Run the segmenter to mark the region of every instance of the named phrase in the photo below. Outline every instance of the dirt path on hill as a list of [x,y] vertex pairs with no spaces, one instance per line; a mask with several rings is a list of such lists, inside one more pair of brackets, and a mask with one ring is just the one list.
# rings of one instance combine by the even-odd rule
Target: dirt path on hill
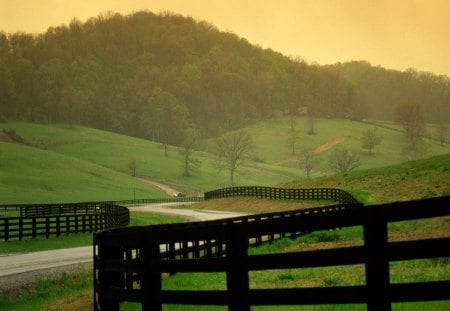
[[[345,136],[340,136],[333,139],[333,140],[326,143],[318,146],[312,150],[310,152],[314,155],[316,155],[324,152],[336,146],[337,145],[342,143],[349,139]],[[300,161],[306,158],[308,154],[308,152],[304,152],[304,153],[297,154],[290,157],[286,159],[280,161],[274,164],[280,165],[287,164],[285,163]]]

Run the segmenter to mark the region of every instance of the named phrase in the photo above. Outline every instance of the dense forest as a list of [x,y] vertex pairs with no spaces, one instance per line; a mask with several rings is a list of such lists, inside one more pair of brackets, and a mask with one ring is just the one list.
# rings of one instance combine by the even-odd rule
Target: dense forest
[[435,75],[427,72],[419,72],[412,68],[403,72],[394,70],[389,70],[378,66],[376,67],[365,61],[355,61],[353,62],[336,64],[330,67],[335,69],[346,78],[355,83],[361,88],[365,100],[366,108],[364,117],[372,119],[390,120],[395,119],[393,106],[405,101],[413,101],[423,106],[428,122],[441,123],[450,123],[450,80],[448,77]]
[[322,66],[287,57],[270,49],[262,49],[231,33],[222,32],[209,23],[170,13],[154,14],[145,10],[126,16],[112,13],[102,14],[83,23],[75,19],[67,26],[50,27],[45,33],[36,35],[21,33],[8,34],[0,32],[0,120],[19,120],[41,122],[63,122],[80,124],[146,138],[166,143],[179,144],[186,128],[195,128],[205,136],[216,135],[228,130],[236,129],[256,121],[282,115],[308,114],[312,116],[360,119],[367,117],[383,119],[390,118],[392,106],[411,96],[427,108],[428,120],[437,120],[441,116],[450,117],[450,84],[448,78],[409,72],[388,71],[363,62]]

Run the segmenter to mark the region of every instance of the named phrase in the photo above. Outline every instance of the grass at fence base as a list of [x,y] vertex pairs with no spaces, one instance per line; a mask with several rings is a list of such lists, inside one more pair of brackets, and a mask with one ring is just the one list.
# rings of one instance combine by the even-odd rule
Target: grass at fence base
[[[88,268],[69,273],[63,273],[57,277],[53,278],[47,278],[39,280],[34,283],[29,284],[16,288],[8,290],[0,290],[0,310],[17,311],[55,310],[92,310],[92,269]],[[67,304],[76,307],[72,309],[66,309]],[[60,299],[64,299],[64,303],[55,303],[55,301],[59,301]]]

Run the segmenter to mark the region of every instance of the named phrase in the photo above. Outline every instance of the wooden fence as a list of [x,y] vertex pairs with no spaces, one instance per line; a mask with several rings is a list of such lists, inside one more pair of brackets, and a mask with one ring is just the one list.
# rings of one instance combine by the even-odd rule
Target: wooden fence
[[[18,204],[0,205],[0,240],[7,240],[15,238],[21,239],[27,237],[47,236],[47,238],[53,235],[58,237],[63,234],[93,232],[109,228],[127,226],[129,222],[129,211],[121,205],[129,205],[179,202],[198,202],[203,201],[203,197],[169,197],[165,198],[154,198],[113,201],[111,201],[58,204]],[[11,217],[3,216],[13,212],[18,213],[20,216]]]
[[295,189],[289,188],[278,188],[254,186],[244,186],[240,187],[232,187],[215,190],[204,193],[204,200],[212,199],[216,199],[229,197],[246,196],[279,200],[300,200],[304,201],[315,200],[339,202],[341,204],[359,204],[360,202],[355,199],[352,195],[345,191],[340,189],[328,188]]
[[[367,304],[368,310],[391,310],[391,302],[450,300],[450,280],[392,284],[390,280],[390,262],[450,256],[450,237],[394,242],[388,240],[388,223],[406,220],[411,220],[450,215],[450,196],[446,197],[363,207],[357,204],[332,206],[279,213],[256,215],[213,221],[107,230],[94,234],[94,310],[119,310],[121,301],[141,302],[142,310],[162,310],[163,304],[202,305],[224,305],[233,311],[248,311],[252,306],[267,305]],[[365,268],[366,281],[364,285],[305,288],[273,289],[249,289],[249,272],[255,271],[363,264]],[[248,255],[248,247],[262,239],[275,235],[289,235],[300,232],[307,232],[350,226],[363,226],[363,245],[322,250],[259,255]],[[178,272],[222,272],[226,274],[226,290],[168,290],[162,288],[161,274]]]
[[21,239],[28,237],[35,238],[39,236],[44,236],[48,238],[53,235],[57,237],[64,234],[94,232],[100,230],[117,227],[123,227],[128,225],[129,221],[129,210],[125,207],[120,206],[110,203],[102,202],[100,203],[49,204],[2,206],[4,210],[12,210],[20,211],[21,216],[13,217],[0,217],[0,240]]

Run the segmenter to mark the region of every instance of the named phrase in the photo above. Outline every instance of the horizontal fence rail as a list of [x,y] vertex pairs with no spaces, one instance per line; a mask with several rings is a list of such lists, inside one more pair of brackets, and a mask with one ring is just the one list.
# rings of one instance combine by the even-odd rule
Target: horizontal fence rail
[[[100,230],[117,227],[123,227],[128,225],[129,221],[129,210],[122,205],[130,205],[185,202],[200,202],[205,198],[198,196],[196,197],[174,197],[158,198],[136,199],[116,201],[85,202],[81,203],[45,204],[16,204],[0,205],[0,240],[7,240],[16,238],[20,239],[28,237],[46,236],[47,237],[54,236],[58,237],[62,234],[94,232]],[[19,214],[15,217],[5,216],[11,213]]]
[[240,187],[232,187],[215,190],[204,193],[204,200],[232,197],[245,196],[281,200],[308,200],[334,201],[343,204],[361,204],[352,195],[345,191],[340,189],[328,188],[295,189],[291,188],[278,188],[254,186],[244,186]]
[[6,210],[20,212],[20,216],[14,217],[0,217],[0,240],[7,241],[11,239],[35,238],[39,236],[44,236],[48,238],[51,236],[58,236],[65,234],[93,232],[110,228],[123,227],[128,225],[129,221],[129,210],[125,207],[105,202],[99,203],[50,204],[2,206]]
[[[450,280],[413,283],[390,284],[389,262],[450,256],[450,237],[394,242],[388,241],[387,223],[406,220],[411,220],[450,215],[450,196],[423,200],[362,207],[358,205],[341,205],[300,210],[283,213],[270,213],[213,221],[116,229],[99,232],[94,235],[94,310],[119,310],[121,301],[140,302],[143,310],[162,310],[163,304],[214,305],[226,305],[231,311],[249,311],[251,306],[264,305],[352,304],[357,303],[367,304],[368,310],[391,310],[391,302],[450,300]],[[360,264],[365,265],[366,285],[306,288],[272,289],[249,289],[249,272],[276,269],[289,269],[311,267],[321,267]],[[258,237],[338,228],[348,226],[363,226],[364,242],[362,246],[261,255],[248,255],[248,247],[257,242]],[[162,288],[161,274],[178,272],[222,272],[226,274],[226,290],[168,290]]]

